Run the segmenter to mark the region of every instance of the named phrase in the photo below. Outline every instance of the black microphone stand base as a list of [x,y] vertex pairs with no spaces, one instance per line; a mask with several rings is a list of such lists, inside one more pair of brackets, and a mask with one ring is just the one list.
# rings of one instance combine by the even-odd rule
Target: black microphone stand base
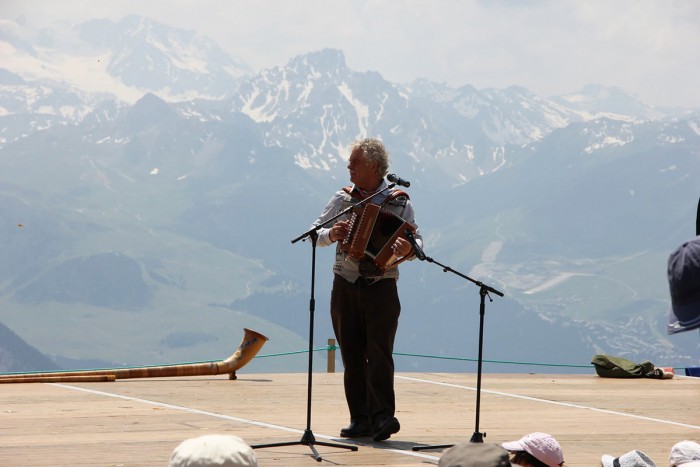
[[[446,444],[444,445],[436,445],[416,446],[412,447],[412,451],[430,450],[434,449],[436,450],[449,448],[453,446],[453,444]],[[475,432],[470,439],[470,443],[484,443],[483,438],[485,437],[485,433]]]
[[312,452],[312,456],[317,462],[321,462],[322,458],[313,445],[319,445],[329,447],[335,447],[357,451],[359,447],[335,443],[316,441],[313,432],[307,428],[302,436],[301,440],[297,441],[273,443],[251,446],[255,448],[278,447],[283,446],[304,445],[309,447]]
[[412,447],[412,450],[415,451],[427,450],[431,450],[436,449],[434,450],[444,449],[454,446],[451,444],[447,444],[445,445],[436,445],[420,446],[416,446]]
[[[314,445],[320,445],[348,449],[352,451],[357,451],[359,447],[349,445],[325,442],[317,442],[311,428],[311,419],[313,359],[314,324],[315,302],[315,270],[316,256],[317,232],[313,229],[309,234],[312,242],[311,281],[311,287],[309,305],[309,345],[307,375],[307,398],[306,411],[307,417],[305,430],[301,440],[297,441],[265,444],[250,446],[254,449],[272,447],[298,445],[303,445],[307,446],[311,449],[313,458],[318,462],[323,461]],[[305,236],[301,236],[293,241],[294,243]]]
[[[483,443],[483,439],[486,434],[479,431],[480,408],[481,392],[482,369],[483,355],[484,328],[485,306],[485,298],[490,291],[500,296],[504,295],[496,290],[457,272],[448,267],[436,262],[432,258],[422,255],[427,260],[443,266],[445,272],[450,271],[473,282],[480,287],[479,328],[478,354],[477,377],[476,400],[475,426],[475,430],[470,440],[471,443]],[[425,446],[414,446],[411,450],[415,451],[433,449],[445,449],[454,445],[427,445]]]

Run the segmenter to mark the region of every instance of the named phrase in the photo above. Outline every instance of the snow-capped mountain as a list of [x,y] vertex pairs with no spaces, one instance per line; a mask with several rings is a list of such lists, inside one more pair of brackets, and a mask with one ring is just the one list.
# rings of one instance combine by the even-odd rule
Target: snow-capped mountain
[[578,92],[571,93],[560,96],[555,96],[551,99],[569,108],[578,110],[589,119],[603,117],[615,118],[619,119],[628,116],[634,116],[638,119],[659,119],[665,117],[668,112],[675,113],[672,109],[664,110],[656,109],[645,104],[637,96],[632,96],[621,89],[616,87],[606,87],[598,85],[587,85]]
[[424,160],[443,169],[443,174],[464,181],[489,173],[514,161],[507,160],[508,154],[515,148],[536,142],[556,129],[565,127],[574,122],[589,121],[602,117],[611,120],[632,123],[664,115],[615,89],[607,93],[599,86],[590,86],[580,92],[576,101],[570,96],[554,99],[544,99],[521,87],[478,90],[468,85],[457,89],[420,80],[405,86],[388,82],[375,72],[358,73],[348,69],[342,52],[337,50],[323,50],[292,59],[286,66],[265,71],[243,83],[232,106],[232,110],[241,111],[268,129],[266,144],[288,147],[301,146],[303,151],[295,155],[296,162],[303,167],[328,170],[342,163],[341,154],[349,139],[373,132],[392,142],[393,147],[411,159],[411,165],[400,168],[411,173],[422,173]]
[[[665,366],[696,361],[697,336],[663,336],[663,312],[668,305],[664,261],[675,245],[691,235],[697,199],[696,173],[700,172],[700,113],[651,108],[621,90],[592,86],[565,96],[544,98],[518,86],[502,89],[455,88],[422,80],[403,85],[389,82],[378,71],[359,73],[347,67],[342,50],[324,49],[293,57],[284,65],[254,73],[205,38],[136,16],[117,22],[97,20],[27,36],[18,24],[2,32],[0,45],[6,59],[0,71],[0,217],[8,221],[0,229],[7,243],[0,246],[0,321],[57,361],[97,359],[104,362],[134,364],[208,359],[231,352],[227,323],[253,328],[271,337],[269,352],[306,348],[308,297],[308,248],[288,242],[307,229],[334,190],[348,183],[345,168],[348,144],[357,137],[380,136],[391,152],[392,171],[408,179],[429,255],[504,291],[507,296],[489,305],[486,347],[488,357],[581,363],[598,351],[614,351],[629,358],[662,359]],[[465,352],[464,342],[473,342],[473,290],[429,263],[411,262],[401,268],[404,312],[398,346],[412,353],[455,355]],[[320,252],[317,303],[328,303],[330,251]],[[321,339],[331,334],[327,315],[319,310],[316,321]],[[398,366],[420,369],[442,364],[411,361]]]
[[249,74],[250,70],[244,63],[231,57],[212,41],[193,32],[170,28],[144,17],[128,16],[117,23],[106,20],[94,20],[78,25],[75,30],[81,39],[105,52],[106,72],[127,86],[157,92],[167,99],[188,100],[199,98],[220,99],[233,92],[239,79]]
[[107,107],[120,108],[133,104],[147,93],[152,92],[169,101],[201,99],[222,99],[234,93],[242,78],[250,73],[248,66],[223,52],[214,42],[193,32],[171,28],[144,17],[128,16],[116,23],[108,20],[92,20],[73,27],[63,24],[34,33],[17,23],[3,22],[0,34],[0,50],[4,58],[0,71],[0,119],[7,121],[0,131],[0,146],[36,131],[59,125],[74,125],[86,118],[93,118],[92,111]]
[[16,24],[10,24],[0,37],[5,66],[12,64],[11,71],[32,83],[46,83],[53,87],[81,90],[86,93],[98,94],[132,104],[147,92],[153,92],[168,100],[221,99],[235,91],[239,81],[250,73],[249,67],[239,60],[229,56],[214,42],[193,32],[172,28],[147,18],[135,16],[128,16],[117,22],[106,20],[93,20],[71,27],[65,24],[58,24],[50,29],[44,29],[35,34]]

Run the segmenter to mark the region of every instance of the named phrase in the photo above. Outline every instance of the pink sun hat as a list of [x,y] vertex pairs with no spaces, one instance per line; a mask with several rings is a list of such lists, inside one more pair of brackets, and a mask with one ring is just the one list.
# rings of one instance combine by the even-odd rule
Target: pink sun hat
[[554,437],[546,433],[538,432],[534,432],[524,436],[519,440],[510,442],[502,443],[502,447],[509,451],[525,451],[550,467],[559,467],[565,461],[561,447]]

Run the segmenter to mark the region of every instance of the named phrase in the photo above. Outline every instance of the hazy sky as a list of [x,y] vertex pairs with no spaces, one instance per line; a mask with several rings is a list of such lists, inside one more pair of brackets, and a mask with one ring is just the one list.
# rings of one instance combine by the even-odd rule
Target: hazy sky
[[94,18],[120,19],[127,14],[143,15],[171,26],[197,31],[211,37],[231,55],[241,59],[256,70],[285,65],[293,56],[330,47],[344,50],[348,67],[356,71],[374,70],[391,82],[408,82],[418,77],[457,86],[468,84],[479,88],[521,85],[544,97],[576,91],[590,83],[619,87],[654,105],[700,107],[700,0],[690,0],[294,0],[0,0],[0,18],[12,19],[24,13],[30,26],[46,25],[61,20],[75,23]]

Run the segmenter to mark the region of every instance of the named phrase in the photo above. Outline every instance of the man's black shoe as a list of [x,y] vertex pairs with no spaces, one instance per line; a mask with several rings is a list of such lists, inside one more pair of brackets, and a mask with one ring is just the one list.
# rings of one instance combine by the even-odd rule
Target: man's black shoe
[[341,429],[340,432],[340,436],[345,438],[349,438],[366,437],[372,436],[372,432],[369,425],[368,421],[351,420],[349,426]]
[[387,417],[379,422],[375,428],[375,432],[373,438],[376,441],[383,441],[389,438],[393,434],[397,433],[400,429],[400,424],[397,418],[393,417]]

